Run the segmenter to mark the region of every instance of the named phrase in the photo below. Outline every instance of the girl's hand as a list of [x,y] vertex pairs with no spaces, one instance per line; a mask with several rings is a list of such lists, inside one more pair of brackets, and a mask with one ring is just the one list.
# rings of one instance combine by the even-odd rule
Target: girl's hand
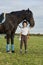
[[19,41],[21,41],[21,35],[19,38]]
[[20,34],[19,41],[21,41],[21,37],[22,31]]
[[28,34],[27,38],[29,39],[30,37]]

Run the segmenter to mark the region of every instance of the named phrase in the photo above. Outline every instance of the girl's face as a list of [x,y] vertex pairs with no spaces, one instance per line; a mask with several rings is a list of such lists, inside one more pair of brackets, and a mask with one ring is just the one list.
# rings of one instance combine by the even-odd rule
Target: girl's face
[[26,27],[28,25],[24,22],[23,26]]

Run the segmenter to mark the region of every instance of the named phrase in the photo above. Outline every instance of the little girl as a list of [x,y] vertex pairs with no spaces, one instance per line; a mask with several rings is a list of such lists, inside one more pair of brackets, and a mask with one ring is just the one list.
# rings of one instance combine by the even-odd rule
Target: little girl
[[21,39],[20,47],[20,51],[22,54],[22,48],[24,42],[25,52],[26,54],[27,50],[27,35],[29,32],[28,27],[27,29],[28,22],[24,20],[22,24],[23,25],[23,29],[22,27],[20,35]]

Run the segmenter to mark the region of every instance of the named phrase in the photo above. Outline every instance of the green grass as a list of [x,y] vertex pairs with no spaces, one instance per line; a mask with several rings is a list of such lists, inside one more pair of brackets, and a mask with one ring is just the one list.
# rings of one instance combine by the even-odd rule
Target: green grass
[[20,54],[20,42],[17,36],[15,36],[15,42],[14,40],[15,48],[15,53],[14,54],[10,53],[11,54],[7,53],[6,52],[6,38],[5,40],[3,35],[0,39],[0,65],[43,65],[43,36],[30,36],[30,39],[28,39],[28,53],[26,55],[24,52],[24,46],[23,48],[23,52],[24,53]]

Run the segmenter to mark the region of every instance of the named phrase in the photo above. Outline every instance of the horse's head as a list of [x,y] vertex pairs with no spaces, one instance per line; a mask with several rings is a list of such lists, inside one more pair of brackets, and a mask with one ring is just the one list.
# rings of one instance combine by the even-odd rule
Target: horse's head
[[29,9],[25,11],[27,12],[24,14],[26,14],[26,18],[25,18],[29,23],[31,28],[32,27],[33,27],[35,23],[34,22],[33,14]]

